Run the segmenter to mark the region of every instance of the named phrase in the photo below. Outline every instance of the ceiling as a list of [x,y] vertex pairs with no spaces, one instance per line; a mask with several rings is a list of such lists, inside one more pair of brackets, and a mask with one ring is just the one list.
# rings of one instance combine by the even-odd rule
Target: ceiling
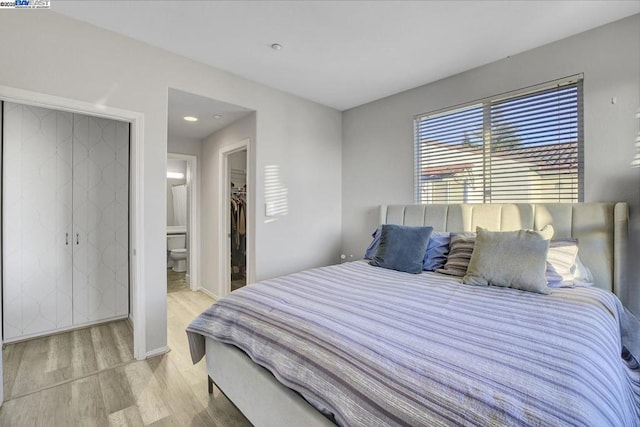
[[[52,10],[93,24],[241,76],[340,110],[344,110],[492,62],[640,12],[640,0],[536,1],[193,1],[71,1],[57,0],[50,3]],[[271,43],[279,43],[284,47],[278,51],[271,49]]]
[[[232,104],[219,101],[170,88],[168,95],[168,137],[176,139],[194,139],[201,140],[213,133],[227,126],[250,113],[251,110]],[[185,115],[198,118],[198,122],[189,122],[184,120]]]

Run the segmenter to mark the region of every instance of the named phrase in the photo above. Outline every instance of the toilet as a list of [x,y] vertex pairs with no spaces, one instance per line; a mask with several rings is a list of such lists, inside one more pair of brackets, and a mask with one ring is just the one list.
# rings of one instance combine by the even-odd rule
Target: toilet
[[169,253],[169,267],[173,263],[172,270],[176,272],[185,272],[187,269],[187,259],[186,238],[186,234],[177,234],[175,235],[167,235],[167,250]]

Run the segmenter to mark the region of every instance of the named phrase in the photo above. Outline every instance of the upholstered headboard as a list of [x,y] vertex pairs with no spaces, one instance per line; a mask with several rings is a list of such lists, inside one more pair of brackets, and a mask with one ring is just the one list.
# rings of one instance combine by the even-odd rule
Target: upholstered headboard
[[626,293],[626,262],[628,239],[628,203],[622,203],[530,204],[485,204],[385,205],[381,206],[380,224],[429,225],[440,231],[474,231],[479,226],[495,231],[507,231],[521,229],[541,229],[548,224],[552,224],[554,229],[554,238],[578,238],[580,259],[592,270],[596,286],[612,291],[622,298]]

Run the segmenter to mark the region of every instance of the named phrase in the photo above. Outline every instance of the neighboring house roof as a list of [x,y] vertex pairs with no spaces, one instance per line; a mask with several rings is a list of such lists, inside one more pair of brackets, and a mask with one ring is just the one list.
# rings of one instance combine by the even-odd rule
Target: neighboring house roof
[[[527,167],[537,170],[547,169],[576,169],[578,165],[578,149],[574,141],[569,141],[552,144],[504,148],[498,147],[492,151],[492,157],[498,157],[515,162],[522,162],[526,160]],[[440,179],[457,174],[470,171],[473,167],[482,157],[482,149],[478,147],[435,142],[428,142],[425,146],[437,156],[450,150],[467,153],[469,158],[460,160],[472,160],[462,163],[453,161],[450,165],[442,164],[422,169],[421,177],[426,180],[433,180]]]
[[447,165],[424,168],[422,171],[422,177],[427,180],[431,180],[442,179],[452,175],[458,174],[472,169],[474,164],[472,163],[464,163],[460,164],[445,166]]
[[526,158],[528,162],[534,163],[541,168],[556,168],[560,167],[570,169],[578,167],[578,148],[574,141],[568,141],[559,143],[542,145],[512,148],[508,150],[502,150],[498,149],[491,154],[494,156],[498,156],[513,160],[519,160]]

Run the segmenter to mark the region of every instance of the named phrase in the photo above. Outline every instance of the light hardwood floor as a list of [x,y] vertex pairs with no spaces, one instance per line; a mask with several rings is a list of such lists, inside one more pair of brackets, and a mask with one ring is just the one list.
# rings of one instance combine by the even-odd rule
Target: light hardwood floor
[[186,290],[190,288],[186,281],[186,274],[183,272],[175,272],[171,269],[167,269],[167,293]]
[[131,355],[131,339],[125,339],[129,324],[123,321],[10,345],[4,351],[4,379],[6,400],[0,409],[0,426],[233,426],[250,426],[250,422],[215,388],[213,396],[207,393],[207,377],[203,360],[196,365],[191,363],[185,329],[189,322],[214,301],[203,293],[183,290],[169,293],[167,297],[168,313],[168,344],[171,349],[169,353],[142,361],[134,361]]

